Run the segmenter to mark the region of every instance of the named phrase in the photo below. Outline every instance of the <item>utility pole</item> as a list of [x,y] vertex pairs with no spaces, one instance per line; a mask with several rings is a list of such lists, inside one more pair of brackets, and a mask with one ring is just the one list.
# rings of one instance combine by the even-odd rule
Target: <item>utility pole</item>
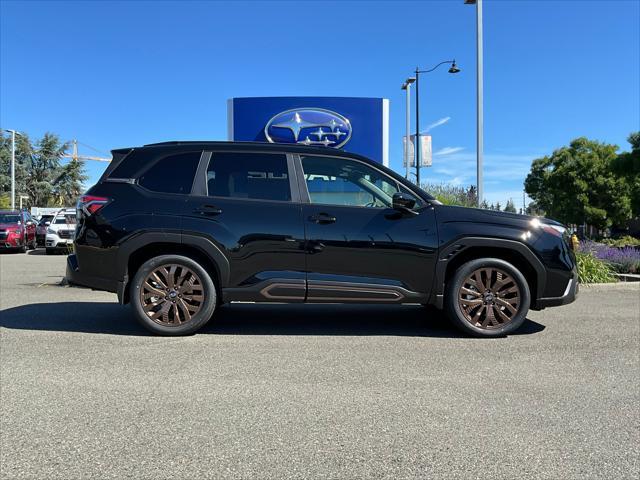
[[11,132],[12,137],[11,158],[11,210],[15,210],[15,139],[16,133],[14,129]]
[[420,137],[419,114],[419,74],[420,72],[419,67],[416,67],[415,74],[416,81],[415,82],[415,91],[416,113],[416,131],[414,149],[415,149],[416,169],[416,184],[419,189],[420,187],[420,164],[421,160],[420,156],[421,146]]
[[406,91],[406,135],[404,145],[404,158],[406,170],[405,171],[405,178],[409,181],[410,173],[410,169],[411,159],[409,155],[410,149],[410,138],[411,134],[410,129],[410,88],[411,84],[415,82],[415,78],[410,77],[403,84],[401,88]]
[[15,130],[9,129],[5,129],[5,131],[11,133],[11,163],[10,167],[11,177],[11,210],[15,210],[15,143],[16,135],[22,135]]

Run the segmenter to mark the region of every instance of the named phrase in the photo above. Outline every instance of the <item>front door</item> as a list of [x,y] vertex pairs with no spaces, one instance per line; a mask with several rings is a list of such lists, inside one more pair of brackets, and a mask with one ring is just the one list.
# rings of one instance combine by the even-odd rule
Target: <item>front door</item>
[[397,303],[425,303],[431,290],[437,251],[437,233],[433,208],[416,197],[417,203],[413,212],[400,213],[392,208],[392,195],[397,192],[411,193],[391,177],[363,162],[339,157],[302,155],[300,160],[310,202],[303,205],[303,216],[306,234],[308,294],[307,301],[342,302],[375,301]]

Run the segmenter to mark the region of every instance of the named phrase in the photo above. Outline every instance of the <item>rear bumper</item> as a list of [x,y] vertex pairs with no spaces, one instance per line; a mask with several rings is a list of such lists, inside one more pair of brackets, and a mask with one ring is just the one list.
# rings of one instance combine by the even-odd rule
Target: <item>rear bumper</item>
[[96,290],[106,291],[114,293],[117,293],[120,298],[122,287],[122,282],[116,282],[106,279],[87,275],[82,273],[79,266],[76,254],[70,254],[67,258],[66,272],[65,277],[69,284],[87,287]]
[[565,305],[571,303],[576,300],[579,292],[579,285],[577,272],[569,281],[563,295],[559,297],[540,298],[536,300],[535,305],[532,306],[533,309],[538,310],[548,307],[551,307]]

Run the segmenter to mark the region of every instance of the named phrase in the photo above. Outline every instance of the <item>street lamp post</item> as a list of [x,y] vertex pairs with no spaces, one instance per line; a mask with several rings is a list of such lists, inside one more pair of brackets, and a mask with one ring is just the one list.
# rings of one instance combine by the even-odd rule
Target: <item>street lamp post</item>
[[11,153],[11,164],[10,168],[11,174],[11,209],[15,211],[15,139],[16,135],[22,135],[15,130],[5,129],[5,131],[11,133],[12,142]]
[[483,39],[482,0],[465,0],[465,4],[476,4],[476,37],[477,59],[477,197],[478,207],[480,207],[483,196]]
[[420,178],[421,148],[420,137],[419,114],[419,74],[424,73],[429,73],[435,70],[443,64],[452,64],[448,71],[448,72],[454,74],[459,72],[460,70],[456,65],[455,60],[450,61],[445,61],[441,62],[432,68],[427,70],[420,70],[417,66],[415,72],[415,91],[416,113],[416,131],[414,149],[415,149],[416,167],[416,183],[419,188],[420,186]]
[[410,164],[409,152],[410,132],[410,86],[414,83],[416,79],[410,76],[403,84],[401,88],[406,91],[406,135],[404,145],[404,159],[406,168],[405,173],[405,178],[409,180]]

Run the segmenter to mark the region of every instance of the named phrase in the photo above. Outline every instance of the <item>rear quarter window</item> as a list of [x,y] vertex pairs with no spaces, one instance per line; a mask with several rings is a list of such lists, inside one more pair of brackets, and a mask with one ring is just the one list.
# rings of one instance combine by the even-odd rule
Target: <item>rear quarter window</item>
[[186,194],[190,193],[195,175],[201,155],[201,151],[187,152],[167,156],[157,161],[146,171],[139,177],[138,184],[147,189],[156,192],[180,194]]

